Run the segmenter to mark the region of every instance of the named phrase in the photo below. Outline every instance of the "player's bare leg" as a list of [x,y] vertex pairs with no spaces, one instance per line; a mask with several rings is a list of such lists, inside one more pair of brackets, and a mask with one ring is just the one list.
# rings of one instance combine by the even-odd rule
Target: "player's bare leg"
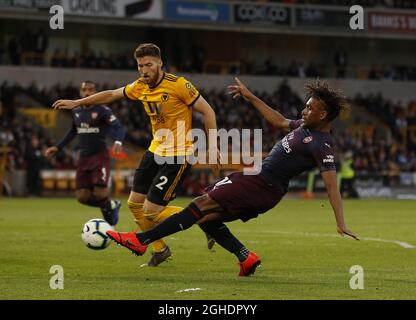
[[110,196],[110,192],[109,188],[99,186],[95,186],[93,190],[93,194],[99,199],[104,199]]
[[105,187],[95,186],[92,190],[85,188],[78,189],[75,193],[78,201],[79,202],[85,205],[96,207],[100,208],[103,215],[106,221],[111,225],[116,225],[118,221],[118,214],[121,204],[121,202],[117,200],[113,200],[109,199],[110,190]]
[[106,198],[110,201],[110,205],[109,209],[107,204],[106,207],[105,207],[101,209],[106,221],[107,221],[111,224],[109,225],[116,225],[118,221],[119,217],[119,212],[121,205],[121,201],[117,200],[111,200],[110,197],[110,189],[106,187],[99,186],[95,186],[93,190],[93,194],[97,199],[101,199],[101,201],[105,201]]
[[75,195],[78,202],[85,205],[88,205],[88,201],[92,193],[91,190],[87,189],[79,189],[75,191]]

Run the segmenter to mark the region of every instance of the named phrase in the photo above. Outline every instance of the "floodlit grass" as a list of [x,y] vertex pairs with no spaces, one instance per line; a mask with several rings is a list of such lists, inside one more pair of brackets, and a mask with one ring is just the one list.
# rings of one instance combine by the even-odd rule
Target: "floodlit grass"
[[[96,209],[80,205],[74,199],[1,199],[0,204],[0,299],[181,299],[264,299],[268,300],[287,299],[416,299],[416,249],[406,249],[396,243],[371,240],[356,241],[349,238],[336,237],[334,216],[327,200],[284,200],[273,210],[248,223],[236,222],[230,223],[229,227],[246,246],[262,257],[262,265],[253,277],[245,278],[238,277],[237,259],[216,244],[213,251],[207,251],[204,234],[195,226],[188,230],[168,237],[167,241],[173,252],[173,260],[156,268],[140,268],[149,258],[149,253],[142,257],[134,257],[128,250],[113,245],[102,251],[94,251],[85,247],[80,238],[83,223],[92,218],[100,217],[100,212]],[[408,201],[373,200],[344,201],[347,226],[361,237],[403,241],[416,247],[416,202]],[[50,267],[58,264],[64,268],[64,290],[53,290],[49,288]],[[349,285],[351,277],[350,267],[354,265],[361,265],[364,270],[364,290],[352,290]],[[124,231],[136,229],[124,200],[118,230]],[[191,199],[178,199],[172,204],[185,206]],[[177,292],[188,288],[201,288],[194,291]]]

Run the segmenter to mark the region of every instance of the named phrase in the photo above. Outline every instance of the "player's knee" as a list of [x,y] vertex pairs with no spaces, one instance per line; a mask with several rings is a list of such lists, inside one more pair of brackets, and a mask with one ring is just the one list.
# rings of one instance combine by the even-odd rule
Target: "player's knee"
[[144,212],[144,217],[150,221],[155,222],[157,222],[158,217],[159,213],[163,211],[165,207],[160,205],[158,205],[147,200],[147,201],[144,202],[143,210]]
[[150,221],[155,222],[156,222],[157,219],[160,212],[160,210],[157,210],[149,208],[145,206],[143,210],[144,214],[144,217]]
[[109,196],[109,190],[106,188],[99,188],[101,189],[96,188],[95,190],[94,188],[94,195],[99,199],[103,199]]
[[198,207],[200,209],[198,210],[203,210],[204,208],[211,198],[206,194],[201,195],[203,196],[196,197],[193,201],[192,199],[192,203]]
[[206,194],[204,194],[200,196],[192,200],[194,201],[190,202],[192,203],[202,212],[208,207],[212,207],[213,203],[213,200]]
[[88,202],[88,198],[84,196],[78,196],[77,199],[78,202],[82,204],[87,204]]
[[78,202],[82,204],[87,204],[91,194],[88,192],[80,191],[76,193],[76,197]]
[[226,212],[222,210],[222,209],[216,201],[211,198],[207,193],[201,196],[194,199],[191,204],[194,208],[198,210],[200,217],[199,223],[203,223],[207,221],[220,221],[224,222],[231,221],[235,220],[235,218],[229,217]]

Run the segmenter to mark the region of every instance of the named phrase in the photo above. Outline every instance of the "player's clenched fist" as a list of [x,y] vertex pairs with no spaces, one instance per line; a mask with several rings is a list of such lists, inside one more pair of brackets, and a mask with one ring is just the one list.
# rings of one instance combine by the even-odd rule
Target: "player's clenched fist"
[[77,100],[58,100],[54,102],[52,106],[55,109],[72,109],[78,106],[78,104]]

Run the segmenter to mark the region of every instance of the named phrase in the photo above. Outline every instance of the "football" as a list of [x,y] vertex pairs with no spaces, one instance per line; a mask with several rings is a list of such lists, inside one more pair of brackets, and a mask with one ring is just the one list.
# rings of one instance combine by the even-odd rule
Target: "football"
[[92,219],[85,223],[82,232],[81,237],[86,246],[91,249],[96,250],[100,250],[105,249],[109,245],[111,241],[107,235],[106,232],[110,230],[114,230],[114,228],[108,224],[105,220],[101,219]]

